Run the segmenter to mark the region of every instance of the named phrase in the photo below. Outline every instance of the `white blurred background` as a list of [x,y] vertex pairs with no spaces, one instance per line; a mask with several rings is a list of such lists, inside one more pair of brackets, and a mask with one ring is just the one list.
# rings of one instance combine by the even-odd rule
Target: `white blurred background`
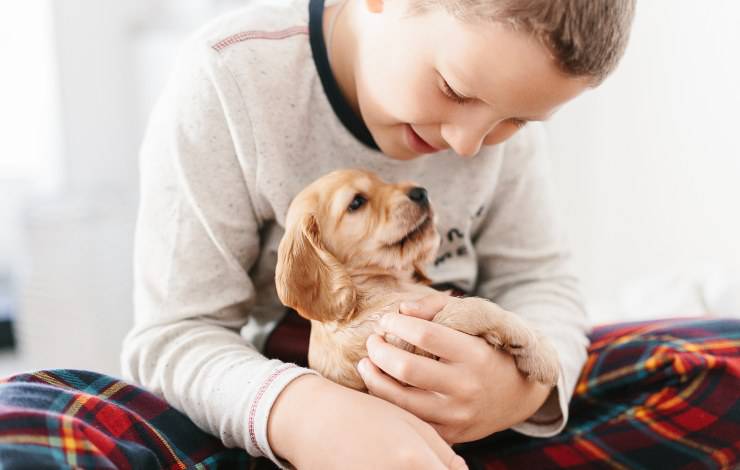
[[[237,7],[245,0],[28,0],[0,6],[0,269],[0,318],[14,319],[17,346],[0,354],[0,375],[35,368],[84,368],[117,375],[120,341],[132,323],[132,238],[137,200],[137,152],[149,111],[169,72],[178,45],[188,32],[218,13]],[[548,125],[558,201],[594,323],[684,315],[740,316],[740,118],[740,31],[736,26],[740,4],[734,0],[715,0],[711,3],[682,0],[639,1],[631,42],[619,69],[603,86],[563,108]]]

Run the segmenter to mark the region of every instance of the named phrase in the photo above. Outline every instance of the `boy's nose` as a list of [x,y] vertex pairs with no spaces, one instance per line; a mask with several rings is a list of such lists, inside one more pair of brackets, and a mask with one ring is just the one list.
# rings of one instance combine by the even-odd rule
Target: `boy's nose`
[[465,157],[475,156],[480,150],[486,138],[505,118],[499,113],[487,107],[481,106],[458,111],[448,116],[441,126],[440,131],[443,138],[458,155]]
[[487,134],[481,130],[477,130],[466,126],[443,126],[441,130],[443,138],[458,155],[465,157],[470,157],[474,156],[478,153]]
[[482,145],[483,138],[475,139],[477,138],[467,138],[465,139],[455,139],[447,140],[451,147],[459,156],[464,157],[472,157],[476,155],[479,151]]

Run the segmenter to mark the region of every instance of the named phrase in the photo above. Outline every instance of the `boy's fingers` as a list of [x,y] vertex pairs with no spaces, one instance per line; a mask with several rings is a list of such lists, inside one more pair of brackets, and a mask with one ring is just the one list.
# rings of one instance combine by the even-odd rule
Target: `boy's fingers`
[[469,468],[466,463],[464,459],[460,456],[458,455],[454,455],[449,465],[450,470],[468,470]]
[[368,358],[359,361],[358,368],[369,393],[408,411],[424,421],[437,421],[442,417],[441,412],[443,408],[438,396],[416,388],[404,386],[385,373]]
[[432,359],[414,354],[389,344],[378,335],[370,335],[366,343],[369,356],[372,360],[372,364],[378,367],[386,374],[401,382],[423,390],[447,394],[453,393],[457,387],[450,378],[450,366]]
[[431,320],[441,310],[442,310],[449,300],[450,296],[444,293],[433,293],[415,301],[406,302],[402,302],[399,307],[399,312],[403,314],[413,316],[427,320]]
[[461,362],[469,356],[469,341],[471,336],[443,325],[410,316],[388,313],[381,318],[380,326],[384,332],[389,333],[440,358],[453,362]]
[[423,436],[441,461],[443,462],[444,466],[447,470],[466,470],[469,468],[462,457],[456,454],[454,450],[451,446],[438,432],[432,423],[421,423],[426,425],[420,431]]

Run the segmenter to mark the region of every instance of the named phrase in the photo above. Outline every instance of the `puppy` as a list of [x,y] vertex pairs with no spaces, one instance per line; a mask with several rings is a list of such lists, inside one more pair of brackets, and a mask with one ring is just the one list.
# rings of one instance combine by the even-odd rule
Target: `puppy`
[[[435,291],[424,273],[424,265],[433,260],[440,242],[436,228],[434,211],[425,189],[409,182],[388,184],[371,172],[358,170],[338,170],[321,177],[298,194],[290,205],[286,219],[286,231],[279,245],[276,272],[277,293],[283,303],[311,321],[309,365],[331,381],[365,392],[366,388],[356,369],[358,361],[367,355],[365,343],[368,336],[378,330],[377,321],[384,312],[397,312],[400,302],[419,299]],[[556,352],[549,344],[515,314],[506,311],[486,299],[475,297],[459,298],[451,297],[446,307],[435,316],[433,321],[472,335],[480,336],[492,345],[513,355],[518,369],[530,378],[551,386],[556,383],[559,370]],[[400,348],[427,356],[431,355],[391,335],[386,335],[385,339]]]

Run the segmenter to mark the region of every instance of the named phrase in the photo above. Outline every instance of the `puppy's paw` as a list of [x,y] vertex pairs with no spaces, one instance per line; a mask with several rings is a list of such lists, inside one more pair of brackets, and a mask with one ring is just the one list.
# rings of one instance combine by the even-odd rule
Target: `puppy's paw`
[[534,380],[548,386],[556,386],[559,374],[559,363],[557,353],[545,338],[539,338],[529,348],[521,349],[508,347],[507,351],[513,355],[518,369],[528,376],[529,380]]
[[499,347],[504,350],[515,356],[526,354],[534,348],[538,340],[534,331],[512,313],[498,311],[488,316],[494,318],[490,322],[490,328],[481,335],[492,345]]
[[451,301],[435,316],[434,321],[454,329],[483,338],[491,345],[509,353],[514,357],[518,369],[531,379],[552,386],[556,384],[559,373],[559,363],[556,352],[545,339],[541,337],[520,318],[516,315],[501,308],[494,303],[482,298],[470,297]]
[[516,318],[510,318],[509,321],[499,323],[497,329],[492,329],[482,335],[491,345],[498,347],[512,355],[519,370],[530,378],[546,385],[552,386],[556,384],[559,373],[559,363],[556,351],[550,345],[546,339],[538,336],[535,331]]

